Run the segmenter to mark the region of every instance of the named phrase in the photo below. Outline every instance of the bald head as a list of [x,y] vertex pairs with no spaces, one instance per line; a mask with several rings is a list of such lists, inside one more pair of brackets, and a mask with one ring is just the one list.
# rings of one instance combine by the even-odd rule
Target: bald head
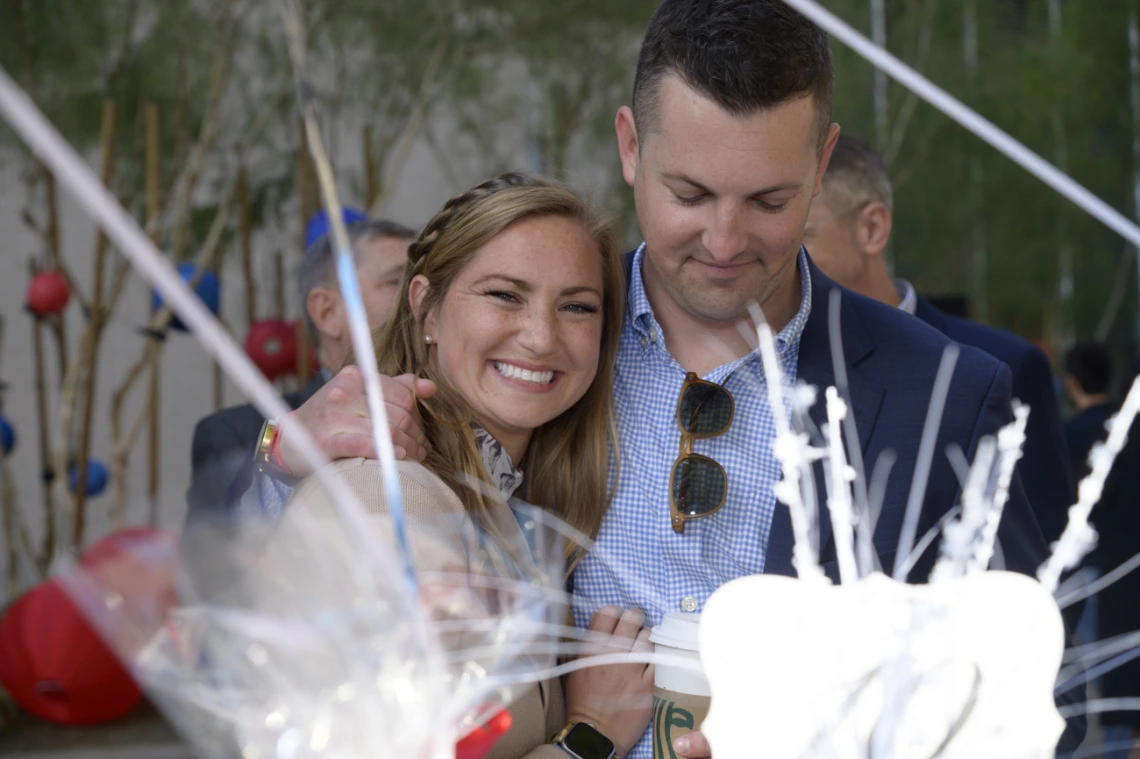
[[813,260],[825,274],[843,286],[894,306],[898,305],[900,298],[889,275],[884,257],[892,227],[893,193],[890,180],[880,157],[864,143],[842,133],[837,142],[825,175],[819,196],[813,201],[803,242]]

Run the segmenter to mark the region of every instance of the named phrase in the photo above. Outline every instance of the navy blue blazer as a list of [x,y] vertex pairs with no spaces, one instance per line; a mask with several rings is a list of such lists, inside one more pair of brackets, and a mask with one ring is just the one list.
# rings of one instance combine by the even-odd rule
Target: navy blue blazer
[[1012,374],[1012,395],[1032,409],[1027,422],[1024,454],[1017,467],[1025,490],[1047,543],[1057,540],[1065,527],[1075,491],[1071,461],[1062,425],[1050,363],[1043,351],[1027,341],[1011,333],[943,313],[923,298],[918,297],[915,315],[957,343],[979,348],[1008,366]]
[[[889,449],[897,456],[887,481],[885,496],[874,534],[874,546],[885,571],[891,573],[929,400],[943,351],[951,342],[946,336],[897,309],[840,287],[811,263],[812,309],[801,339],[797,378],[822,389],[835,383],[828,329],[829,302],[833,291],[839,289],[843,356],[867,480],[880,456]],[[993,434],[1011,419],[1011,374],[1005,365],[980,350],[962,345],[954,371],[926,489],[917,535],[919,539],[956,504],[961,485],[945,451],[955,444],[972,460],[979,438]],[[997,535],[1007,569],[1032,575],[1047,556],[1046,545],[1019,478],[1015,478]],[[776,509],[764,571],[791,574],[792,533],[788,509]],[[821,561],[834,576],[835,546],[831,539],[830,520],[825,508],[821,518]],[[935,562],[939,540],[935,540],[910,575],[911,580],[923,580]],[[818,425],[825,415],[821,397],[812,415]],[[824,493],[822,469],[817,469],[817,492]]]

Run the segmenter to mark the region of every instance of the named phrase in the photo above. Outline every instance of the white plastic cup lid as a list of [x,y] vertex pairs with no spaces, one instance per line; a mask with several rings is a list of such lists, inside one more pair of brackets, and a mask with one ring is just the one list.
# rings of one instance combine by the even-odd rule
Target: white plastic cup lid
[[698,636],[700,617],[700,613],[669,612],[664,615],[661,623],[653,628],[649,639],[652,643],[672,648],[690,651],[698,651]]

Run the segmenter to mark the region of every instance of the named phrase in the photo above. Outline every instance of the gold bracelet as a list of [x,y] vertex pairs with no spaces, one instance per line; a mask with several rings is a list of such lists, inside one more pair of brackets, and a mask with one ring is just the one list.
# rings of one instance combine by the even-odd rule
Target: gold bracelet
[[266,468],[272,468],[275,472],[277,467],[273,467],[270,458],[270,452],[278,431],[278,423],[272,419],[266,419],[259,434],[258,443],[255,453],[254,459],[259,471],[265,474]]

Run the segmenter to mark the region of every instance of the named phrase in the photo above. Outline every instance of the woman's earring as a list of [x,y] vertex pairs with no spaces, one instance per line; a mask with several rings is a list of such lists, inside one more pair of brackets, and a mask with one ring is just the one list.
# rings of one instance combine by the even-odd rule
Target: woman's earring
[[432,336],[428,335],[426,335],[424,339],[425,343],[428,345],[432,345],[434,341]]

